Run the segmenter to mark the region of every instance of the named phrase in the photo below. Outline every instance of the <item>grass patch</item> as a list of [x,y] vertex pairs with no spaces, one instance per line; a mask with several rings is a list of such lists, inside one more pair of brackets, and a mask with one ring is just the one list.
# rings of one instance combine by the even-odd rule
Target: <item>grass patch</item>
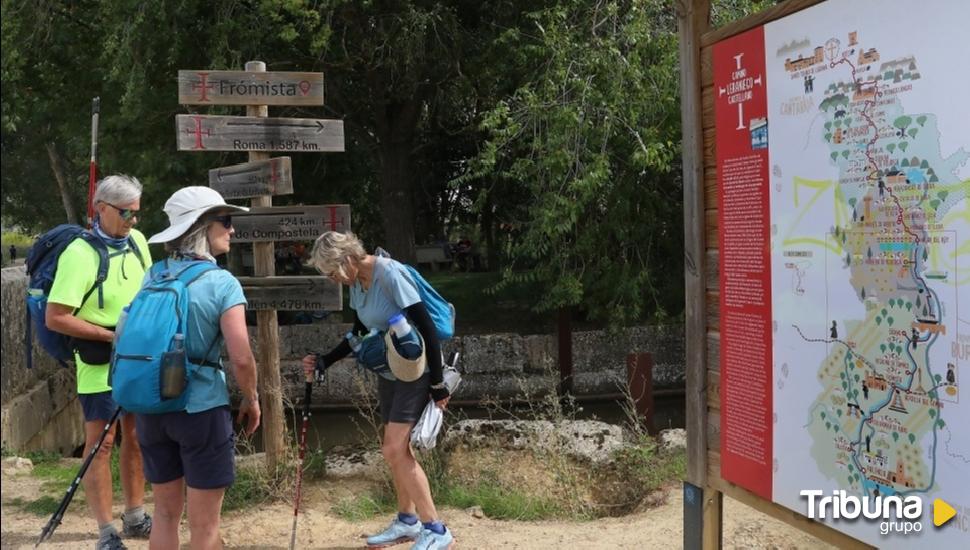
[[447,484],[440,488],[435,497],[436,503],[461,509],[477,506],[481,507],[484,514],[490,518],[529,521],[565,516],[565,511],[553,500],[488,483],[483,482],[472,486],[460,486]]
[[372,493],[341,499],[332,507],[332,511],[340,517],[348,521],[362,521],[378,515],[390,514],[396,511],[396,500],[393,494],[383,489],[378,489]]
[[266,476],[261,474],[256,468],[240,467],[237,471],[234,483],[226,490],[223,503],[223,510],[228,511],[247,508],[262,503],[270,497],[271,492],[266,481]]

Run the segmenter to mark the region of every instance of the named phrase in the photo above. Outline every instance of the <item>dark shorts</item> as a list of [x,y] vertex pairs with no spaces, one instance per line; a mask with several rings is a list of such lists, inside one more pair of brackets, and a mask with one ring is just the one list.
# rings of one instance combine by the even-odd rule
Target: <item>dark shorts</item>
[[[108,422],[113,416],[118,406],[112,397],[111,391],[89,394],[80,394],[78,395],[82,408],[85,422],[98,421]],[[119,418],[127,414],[122,410]]]
[[218,407],[207,411],[191,414],[183,412],[159,414],[136,414],[136,430],[142,454],[145,478],[152,483],[166,483],[184,477],[187,486],[197,489],[215,489],[228,487],[234,480],[234,438],[229,407]]
[[417,421],[430,398],[430,374],[426,371],[421,377],[412,382],[404,382],[399,380],[391,381],[378,376],[378,392],[382,422],[413,423]]

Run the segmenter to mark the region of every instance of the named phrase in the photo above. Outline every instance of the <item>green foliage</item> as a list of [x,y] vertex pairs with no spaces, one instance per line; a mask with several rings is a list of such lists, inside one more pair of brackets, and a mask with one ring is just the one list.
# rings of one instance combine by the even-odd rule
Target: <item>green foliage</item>
[[664,7],[661,2],[606,6],[575,1],[527,14],[534,32],[509,35],[508,40],[521,55],[519,71],[530,75],[507,100],[500,101],[483,120],[488,139],[457,186],[498,181],[515,187],[525,196],[519,207],[524,217],[522,225],[508,243],[509,265],[503,272],[503,284],[536,281],[544,289],[534,307],[540,311],[581,304],[592,317],[618,323],[679,313],[682,307],[682,193],[677,166],[677,47],[673,30],[656,24]]
[[19,497],[14,498],[9,501],[9,504],[22,509],[27,512],[43,517],[50,516],[57,510],[60,504],[60,499],[56,499],[49,495],[45,495],[30,501],[26,501]]

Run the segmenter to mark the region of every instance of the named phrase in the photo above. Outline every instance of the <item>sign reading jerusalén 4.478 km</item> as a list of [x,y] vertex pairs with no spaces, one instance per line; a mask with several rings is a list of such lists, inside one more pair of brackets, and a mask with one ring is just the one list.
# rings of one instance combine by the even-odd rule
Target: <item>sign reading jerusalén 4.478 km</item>
[[721,440],[721,477],[878,547],[969,548],[970,536],[970,395],[963,388],[970,376],[970,125],[970,104],[961,92],[970,88],[970,57],[955,51],[965,40],[970,4],[961,0],[830,0],[713,45],[713,60],[719,200]]

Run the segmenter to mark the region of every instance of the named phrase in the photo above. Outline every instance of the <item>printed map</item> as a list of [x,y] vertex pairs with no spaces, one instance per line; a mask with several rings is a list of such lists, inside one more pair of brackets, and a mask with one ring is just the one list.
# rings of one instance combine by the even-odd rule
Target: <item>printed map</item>
[[[964,32],[957,21],[970,19],[967,7],[957,2],[939,2],[931,9],[917,10],[912,2],[828,2],[765,27],[768,93],[768,148],[770,152],[774,386],[774,500],[804,514],[806,502],[797,496],[800,489],[844,490],[854,495],[921,495],[927,504],[937,497],[970,511],[970,445],[966,430],[970,422],[970,173],[970,114],[965,91],[970,89],[970,57],[953,51]],[[915,538],[885,539],[873,534],[874,525],[860,522],[842,530],[875,544],[914,543]],[[968,533],[955,529],[918,534],[923,541],[946,541]]]

